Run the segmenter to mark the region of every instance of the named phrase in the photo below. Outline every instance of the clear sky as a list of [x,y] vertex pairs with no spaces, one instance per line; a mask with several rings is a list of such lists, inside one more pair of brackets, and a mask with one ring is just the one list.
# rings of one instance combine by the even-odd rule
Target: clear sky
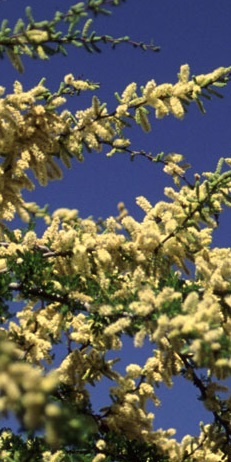
[[[55,91],[65,74],[72,73],[77,76],[101,83],[101,87],[97,94],[102,102],[107,102],[112,111],[116,104],[114,91],[122,92],[126,85],[134,81],[141,85],[154,78],[157,83],[175,82],[181,64],[189,63],[192,74],[206,73],[220,66],[229,66],[231,62],[230,44],[231,40],[231,2],[224,0],[213,2],[209,0],[128,0],[120,7],[114,8],[112,17],[97,17],[93,26],[99,35],[110,34],[116,37],[128,35],[134,40],[148,42],[152,39],[161,49],[159,53],[145,52],[126,45],[119,45],[114,51],[108,45],[102,46],[102,54],[90,54],[81,49],[68,48],[68,57],[55,56],[49,62],[24,58],[25,73],[20,77],[5,57],[0,63],[0,84],[5,86],[10,93],[15,79],[21,80],[26,90],[36,85],[43,75],[47,77],[46,85]],[[65,170],[63,182],[54,182],[45,188],[39,187],[35,192],[25,195],[29,201],[36,200],[41,206],[49,202],[51,210],[61,207],[77,208],[81,217],[92,215],[96,218],[117,214],[117,202],[124,201],[130,213],[138,219],[142,218],[142,214],[134,202],[137,195],[145,195],[154,205],[163,195],[163,189],[169,180],[161,171],[161,167],[150,164],[146,159],[140,158],[131,163],[127,154],[118,154],[108,160],[103,153],[85,154],[85,162],[82,164],[75,162],[71,171]],[[182,153],[192,165],[192,172],[214,170],[219,156],[231,157],[230,144],[231,82],[228,87],[222,90],[224,101],[214,97],[212,101],[205,101],[206,115],[202,115],[194,104],[190,106],[189,112],[182,122],[170,116],[162,120],[156,120],[153,112],[153,131],[146,136],[139,128],[131,129],[132,149],[149,151],[154,155],[161,151]],[[156,426],[178,428],[177,438],[188,432],[198,433],[197,421],[209,418],[208,413],[202,412],[202,403],[195,400],[196,391],[190,383],[183,386],[182,380],[177,379],[174,388],[169,392],[162,386],[159,393],[163,400],[163,406],[156,412]],[[56,10],[66,11],[74,2],[67,0],[0,0],[1,19],[8,18],[12,27],[19,16],[23,18],[25,6],[30,3],[36,20],[52,18]],[[214,245],[230,246],[231,224],[231,210],[226,210],[224,215],[220,220],[220,228],[214,233]],[[74,98],[68,101],[68,107],[74,111],[90,104],[92,93]],[[145,351],[132,350],[128,344],[122,361],[130,360],[131,350],[133,355],[133,362],[142,362],[146,356]]]

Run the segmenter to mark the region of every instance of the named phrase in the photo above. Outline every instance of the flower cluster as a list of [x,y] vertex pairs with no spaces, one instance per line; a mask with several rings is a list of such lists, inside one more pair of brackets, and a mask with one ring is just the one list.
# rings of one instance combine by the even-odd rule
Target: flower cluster
[[[188,103],[194,100],[201,103],[199,97],[202,89],[209,91],[211,85],[215,85],[221,79],[225,79],[231,68],[220,68],[209,74],[196,77],[188,81],[189,71],[188,65],[183,65],[178,76],[179,80],[175,85],[169,84],[157,85],[153,80],[147,83],[141,90],[142,95],[138,97],[136,84],[130,84],[118,98],[120,102],[114,112],[108,113],[106,106],[94,94],[91,107],[83,110],[77,110],[74,116],[66,109],[59,113],[58,108],[65,103],[67,94],[78,94],[82,91],[96,89],[99,85],[90,82],[77,79],[71,74],[65,76],[58,92],[52,94],[44,85],[44,79],[30,91],[24,91],[21,85],[17,80],[14,85],[14,93],[4,96],[4,88],[0,86],[0,149],[2,161],[0,167],[1,184],[0,191],[0,218],[6,220],[12,220],[17,212],[24,221],[29,221],[29,215],[26,204],[20,191],[25,188],[31,191],[34,187],[34,183],[26,171],[31,170],[34,176],[42,186],[46,186],[49,181],[63,178],[59,160],[70,169],[72,156],[83,161],[83,150],[86,145],[89,150],[101,151],[104,144],[110,146],[108,157],[117,152],[130,152],[130,141],[124,133],[124,128],[127,124],[126,119],[132,119],[143,127],[144,131],[149,131],[151,127],[148,117],[148,106],[154,107],[157,119],[171,113],[178,118],[183,118],[185,112],[184,107],[184,102]],[[173,169],[177,178],[182,172],[182,168],[176,165],[174,158],[166,167],[166,171],[171,174]]]
[[[216,382],[231,375],[231,323],[230,318],[231,296],[231,249],[211,248],[213,232],[218,223],[217,217],[225,205],[230,205],[231,177],[230,158],[220,160],[215,171],[196,175],[192,184],[185,180],[185,172],[188,167],[180,154],[172,153],[152,160],[163,162],[165,173],[172,177],[174,185],[164,188],[166,199],[152,205],[144,196],[136,197],[137,204],[143,211],[143,219],[138,221],[128,213],[123,202],[118,205],[118,215],[99,222],[90,218],[80,219],[77,210],[58,209],[51,215],[33,203],[25,203],[21,194],[23,188],[32,189],[34,185],[27,171],[32,172],[42,186],[50,180],[62,178],[58,158],[69,168],[72,154],[81,160],[83,145],[99,151],[105,143],[112,148],[112,152],[129,150],[129,141],[123,134],[125,119],[131,117],[148,132],[147,106],[154,107],[157,118],[171,113],[179,119],[184,116],[184,101],[198,100],[202,88],[206,88],[225,77],[230,68],[221,68],[207,75],[189,79],[189,69],[186,65],[181,67],[177,83],[157,86],[154,81],[149,82],[138,97],[136,85],[132,83],[123,92],[116,110],[110,114],[94,95],[91,108],[77,111],[73,117],[67,110],[59,114],[57,108],[64,103],[64,93],[95,89],[94,84],[75,79],[72,74],[65,76],[61,91],[52,96],[42,83],[26,93],[19,82],[15,83],[13,94],[0,99],[1,165],[0,211],[1,229],[0,254],[0,296],[7,301],[0,311],[2,323],[0,349],[0,412],[13,411],[27,430],[45,429],[47,446],[41,460],[59,461],[63,458],[62,441],[71,447],[77,441],[80,448],[86,447],[95,454],[94,462],[106,460],[115,449],[114,434],[121,445],[121,451],[126,455],[125,442],[137,442],[155,453],[155,457],[167,457],[172,462],[183,461],[190,457],[197,462],[226,460],[230,435],[231,397],[220,399],[219,393],[227,390]],[[214,417],[214,425],[202,426],[199,438],[185,437],[180,444],[173,438],[174,430],[155,430],[155,414],[149,408],[159,406],[158,383],[171,387],[175,375],[182,375],[198,388],[201,400]],[[133,338],[135,348],[142,348],[147,339],[152,346],[141,364],[131,361],[124,374],[117,370],[115,352],[123,352],[126,335]],[[3,221],[13,219],[15,211],[27,222],[32,214],[36,217],[44,216],[47,227],[40,235],[33,229],[8,231]],[[111,380],[110,401],[99,413],[93,412],[89,386],[99,386],[103,379]],[[8,449],[13,434],[6,431],[0,436],[0,454],[2,458],[12,456]],[[8,299],[20,304],[17,314],[11,317],[7,304]],[[197,368],[208,369],[206,380],[198,378]],[[60,358],[58,347],[65,337],[66,349]]]

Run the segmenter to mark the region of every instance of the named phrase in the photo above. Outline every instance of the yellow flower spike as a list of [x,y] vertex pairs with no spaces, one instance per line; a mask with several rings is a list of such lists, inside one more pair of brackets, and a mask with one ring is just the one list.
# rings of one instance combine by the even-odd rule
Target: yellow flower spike
[[147,214],[152,210],[152,206],[150,202],[143,196],[138,196],[136,199],[136,201],[137,205],[143,209],[146,214]]
[[101,462],[105,461],[106,457],[106,455],[102,453],[98,453],[93,459],[92,462]]
[[105,328],[104,333],[107,336],[111,336],[120,332],[121,332],[125,331],[123,330],[130,326],[131,322],[131,319],[129,318],[121,318],[117,321],[116,321]]
[[36,50],[38,54],[39,58],[44,60],[49,59],[48,56],[45,52],[43,46],[39,45],[38,45],[36,49]]
[[134,83],[129,84],[125,89],[122,94],[121,99],[122,104],[126,104],[129,103],[132,98],[134,98],[134,94],[135,94],[137,88],[137,84],[133,82]]
[[149,133],[151,130],[151,126],[146,113],[145,108],[139,108],[136,110],[135,117],[136,122],[140,124],[144,132]]
[[26,37],[30,40],[28,41],[32,41],[38,44],[44,42],[48,41],[49,39],[49,35],[47,31],[39,29],[32,29],[26,31]]
[[190,73],[190,68],[188,64],[183,64],[185,65],[181,65],[179,75],[178,73],[178,78],[181,83],[187,83],[189,79]]
[[175,96],[172,96],[169,100],[169,105],[174,116],[179,119],[183,119],[185,113],[184,108],[180,100],[180,99]]

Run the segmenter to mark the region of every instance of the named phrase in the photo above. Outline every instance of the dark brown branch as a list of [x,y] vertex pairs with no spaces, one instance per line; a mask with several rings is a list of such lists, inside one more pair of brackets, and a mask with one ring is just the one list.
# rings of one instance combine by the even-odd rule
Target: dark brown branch
[[83,302],[78,299],[74,300],[69,298],[68,294],[60,295],[61,294],[51,293],[47,293],[44,289],[37,287],[24,287],[23,283],[21,283],[13,282],[9,284],[9,289],[13,290],[11,291],[16,291],[26,295],[29,296],[35,297],[41,300],[44,300],[48,302],[57,302],[64,305],[68,305],[70,308],[75,309],[79,309],[87,311],[88,309],[88,304]]
[[[179,355],[184,364],[186,370],[190,375],[192,379],[192,381],[195,386],[195,387],[199,389],[201,393],[201,401],[205,401],[207,397],[207,388],[205,384],[203,382],[197,375],[194,368],[194,365],[191,364],[191,360],[188,359],[186,355],[182,354],[179,353]],[[211,411],[214,417],[214,423],[219,425],[224,430],[226,437],[227,444],[230,445],[231,441],[231,429],[230,422],[224,418],[222,416],[222,407],[220,411],[220,412],[215,411]],[[231,454],[228,454],[228,461],[230,462],[231,460]],[[221,405],[220,399],[217,397],[219,401]],[[226,454],[227,456],[226,452],[222,451]]]

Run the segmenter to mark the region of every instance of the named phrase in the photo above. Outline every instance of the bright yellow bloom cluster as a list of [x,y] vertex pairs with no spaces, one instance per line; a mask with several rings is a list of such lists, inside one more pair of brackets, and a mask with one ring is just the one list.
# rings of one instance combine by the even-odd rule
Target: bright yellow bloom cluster
[[[231,249],[211,248],[213,230],[217,227],[217,216],[225,205],[230,205],[231,177],[229,158],[219,161],[215,173],[209,172],[196,176],[193,184],[184,181],[188,164],[184,164],[182,155],[173,153],[161,158],[165,171],[173,180],[174,186],[165,188],[166,199],[153,205],[144,196],[135,199],[145,215],[140,221],[129,215],[123,203],[118,204],[119,214],[97,224],[92,218],[80,219],[77,210],[59,209],[50,216],[46,209],[41,209],[34,203],[25,203],[21,193],[22,188],[32,189],[34,185],[27,173],[31,170],[41,185],[46,185],[49,180],[61,178],[61,170],[55,158],[59,158],[69,167],[72,153],[81,161],[83,145],[99,151],[105,143],[111,147],[110,155],[117,151],[128,150],[129,141],[123,134],[123,117],[131,117],[148,132],[147,106],[153,107],[158,118],[171,113],[180,120],[184,115],[184,102],[198,99],[203,88],[225,77],[231,68],[221,68],[209,74],[189,79],[189,67],[185,64],[180,70],[177,83],[158,85],[153,81],[147,83],[138,97],[136,84],[132,83],[122,93],[116,110],[111,114],[94,96],[91,108],[77,111],[74,117],[67,111],[58,113],[57,108],[65,102],[61,93],[46,99],[47,90],[42,83],[26,93],[19,82],[15,82],[13,94],[0,99],[0,149],[2,160],[0,168],[0,218],[1,222],[0,271],[7,293],[13,290],[17,301],[28,300],[2,330],[0,376],[0,411],[14,411],[27,427],[33,430],[44,423],[43,415],[47,421],[47,441],[54,448],[44,452],[43,460],[60,461],[63,456],[54,427],[61,415],[61,409],[48,399],[52,392],[62,395],[67,389],[72,405],[81,410],[90,408],[89,386],[98,385],[105,377],[113,382],[110,391],[112,402],[103,409],[100,422],[96,415],[94,425],[115,433],[156,446],[159,454],[167,456],[171,462],[183,462],[189,454],[197,462],[207,461],[218,462],[223,458],[224,434],[216,433],[213,426],[202,426],[199,438],[185,437],[180,444],[173,438],[174,430],[155,430],[155,414],[148,411],[148,403],[159,406],[157,383],[163,382],[168,387],[172,386],[174,376],[183,374],[199,387],[204,404],[224,426],[231,417],[231,397],[218,401],[217,392],[226,390],[213,381],[200,388],[194,374],[193,366],[208,369],[208,378],[226,379],[231,373],[231,330],[230,309]],[[134,348],[142,347],[147,338],[152,345],[152,352],[147,352],[142,364],[131,361],[123,375],[115,368],[117,358],[109,359],[108,351],[123,351],[125,334],[133,337]],[[12,219],[16,212],[27,222],[31,214],[44,217],[48,228],[40,236],[34,230],[8,232],[2,221]],[[78,80],[71,73],[64,78],[64,83],[78,92],[94,88],[94,84]],[[98,432],[94,462],[107,459],[108,442]],[[57,361],[55,349],[65,334],[67,341],[66,355]],[[8,435],[6,431],[0,436],[0,454],[2,458],[10,456],[6,449],[1,450]],[[52,373],[45,373],[45,364],[55,369]],[[221,414],[225,407],[225,420],[221,421]],[[189,277],[192,267],[196,278]],[[222,173],[224,163],[228,169]]]
[[[153,80],[149,82],[141,89],[142,96],[137,95],[137,87],[135,83],[130,83],[119,98],[119,103],[114,112],[108,113],[105,103],[101,104],[95,95],[92,99],[92,106],[84,110],[77,110],[74,117],[68,110],[58,111],[59,106],[64,104],[66,100],[61,91],[57,94],[51,95],[42,81],[30,91],[24,91],[20,82],[16,81],[14,85],[14,93],[4,96],[4,88],[0,86],[0,149],[2,161],[0,168],[1,183],[0,190],[0,218],[7,220],[12,220],[16,211],[25,222],[29,220],[27,206],[21,195],[21,190],[25,188],[31,191],[34,187],[34,183],[27,173],[29,169],[41,185],[46,186],[48,181],[62,178],[62,171],[56,159],[60,159],[69,169],[71,165],[71,156],[75,156],[80,162],[83,158],[83,148],[86,144],[89,149],[100,151],[105,143],[110,146],[109,156],[119,151],[125,151],[129,149],[130,141],[123,133],[124,124],[123,117],[133,118],[145,131],[149,131],[151,127],[148,118],[148,106],[154,107],[157,119],[171,113],[176,117],[181,119],[185,115],[184,102],[197,101],[202,89],[214,84],[221,79],[225,79],[231,68],[220,68],[207,75],[201,75],[189,80],[189,65],[183,65],[180,70],[176,85],[168,84],[157,85]],[[97,84],[81,80],[76,80],[71,73],[64,77],[65,92],[92,90],[97,89]],[[166,171],[171,174],[173,168],[177,178],[182,170],[173,159],[166,167]]]

